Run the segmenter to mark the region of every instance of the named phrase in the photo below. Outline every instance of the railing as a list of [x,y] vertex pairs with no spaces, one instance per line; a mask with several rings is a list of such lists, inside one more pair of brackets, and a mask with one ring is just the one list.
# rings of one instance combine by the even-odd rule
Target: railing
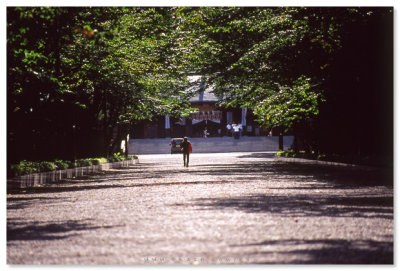
[[55,182],[62,180],[85,176],[88,175],[103,171],[103,170],[123,168],[128,167],[139,162],[138,158],[131,160],[127,160],[118,162],[95,165],[83,167],[78,167],[70,169],[61,170],[57,170],[49,172],[37,173],[15,177],[15,178],[7,180],[7,189],[9,190],[39,186],[50,183]]

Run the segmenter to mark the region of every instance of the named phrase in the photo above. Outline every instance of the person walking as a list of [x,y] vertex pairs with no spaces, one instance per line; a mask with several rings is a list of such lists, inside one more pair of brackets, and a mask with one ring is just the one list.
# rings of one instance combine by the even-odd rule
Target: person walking
[[184,137],[183,141],[181,145],[183,154],[184,167],[188,167],[189,165],[189,153],[193,152],[192,151],[192,146],[190,142],[187,137]]

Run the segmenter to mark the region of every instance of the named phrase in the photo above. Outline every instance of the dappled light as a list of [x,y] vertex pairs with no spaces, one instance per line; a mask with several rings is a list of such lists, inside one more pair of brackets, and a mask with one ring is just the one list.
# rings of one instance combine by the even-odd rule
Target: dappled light
[[[237,153],[233,154],[192,154],[190,167],[183,167],[182,155],[144,155],[139,157],[140,163],[121,169],[114,169],[91,175],[9,193],[7,197],[7,237],[9,263],[60,263],[51,257],[53,251],[69,256],[62,263],[150,264],[183,264],[187,263],[212,264],[393,264],[393,222],[394,212],[392,172],[385,168],[332,166],[278,161],[269,153]],[[78,251],[71,254],[62,250],[73,245]],[[32,254],[38,246],[42,254]],[[98,259],[96,252],[105,256]]]

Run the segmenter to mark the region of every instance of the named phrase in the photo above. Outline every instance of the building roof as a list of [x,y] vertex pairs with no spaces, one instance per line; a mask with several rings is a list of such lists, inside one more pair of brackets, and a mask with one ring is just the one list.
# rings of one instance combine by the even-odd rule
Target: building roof
[[222,100],[219,98],[214,94],[214,88],[211,86],[206,85],[204,81],[201,80],[201,76],[191,76],[191,81],[195,84],[186,91],[193,94],[193,96],[188,100],[192,103],[197,103],[212,102],[214,103]]

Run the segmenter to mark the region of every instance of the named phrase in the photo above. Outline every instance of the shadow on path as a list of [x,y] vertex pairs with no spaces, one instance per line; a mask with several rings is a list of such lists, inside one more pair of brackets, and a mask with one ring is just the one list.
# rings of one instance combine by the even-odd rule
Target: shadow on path
[[[127,187],[123,185],[110,184],[106,185],[94,185],[96,184],[90,185],[62,185],[66,183],[60,182],[62,183],[60,183],[56,185],[50,185],[39,187],[34,187],[26,188],[25,190],[21,190],[15,191],[11,194],[31,194],[52,193],[73,192],[80,191],[105,189],[116,188]],[[13,199],[6,199],[9,201],[15,200]]]
[[[257,243],[242,245],[238,247],[259,247],[258,252],[247,256],[250,258],[253,256],[260,256],[260,253],[265,258],[273,258],[274,255],[279,255],[286,259],[294,259],[289,262],[284,263],[297,264],[393,264],[393,242],[379,242],[371,240],[354,240],[350,241],[338,239],[305,240],[293,239],[291,240],[267,240]],[[271,264],[271,262],[256,262],[259,264]],[[271,247],[275,248],[271,251]],[[269,250],[272,252],[265,251]]]
[[248,195],[240,197],[222,198],[200,198],[195,201],[194,204],[205,210],[210,209],[217,209],[226,211],[233,210],[243,211],[249,213],[270,213],[282,216],[299,217],[314,217],[318,216],[339,217],[351,217],[378,218],[393,219],[393,197],[389,196],[373,195],[365,195],[347,196],[333,195],[299,194],[294,193],[289,196],[283,195],[274,195],[262,194]]
[[66,198],[62,198],[60,197],[56,198],[50,197],[32,197],[14,198],[12,197],[7,199],[7,209],[9,210],[18,209],[22,209],[28,207],[32,204],[34,204],[37,202],[43,203],[41,202],[45,201],[62,201],[67,200]]
[[78,235],[80,231],[86,231],[93,230],[101,228],[112,228],[117,226],[95,226],[86,221],[78,220],[69,220],[62,222],[43,223],[37,222],[27,222],[8,219],[7,222],[7,241],[22,240],[52,240],[63,239]]
[[[393,170],[376,168],[378,169],[362,170],[353,168],[289,163],[279,162],[273,160],[261,161],[248,161],[245,157],[237,163],[213,164],[204,163],[185,168],[178,166],[167,165],[163,168],[154,163],[139,164],[126,169],[120,170],[107,171],[102,173],[77,179],[62,181],[48,186],[25,189],[24,193],[50,193],[96,189],[118,188],[130,185],[127,183],[121,184],[121,181],[132,181],[131,185],[148,185],[149,181],[158,185],[163,184],[162,182],[158,183],[159,179],[183,179],[185,174],[192,176],[211,176],[228,177],[242,181],[247,181],[260,180],[267,181],[271,179],[294,180],[298,182],[307,181],[313,181],[316,186],[334,185],[336,187],[343,187],[386,186],[393,187]],[[255,153],[248,156],[257,155],[269,155],[271,154]],[[165,183],[166,184],[173,183],[173,180]],[[188,181],[187,184],[194,184]],[[187,182],[181,182],[182,185]],[[299,187],[303,189],[308,187]]]
[[299,181],[304,180],[308,181],[312,179],[323,184],[326,183],[336,184],[338,186],[342,185],[347,187],[352,186],[377,186],[375,185],[393,186],[393,171],[390,169],[372,168],[368,170],[345,167],[339,167],[324,165],[291,164],[282,162],[270,161],[261,162],[253,161],[245,162],[227,164],[202,164],[193,166],[185,170],[174,168],[168,168],[160,170],[151,170],[151,166],[149,166],[149,171],[140,171],[136,177],[133,173],[132,178],[137,179],[160,178],[164,178],[173,174],[185,174],[204,176],[220,176],[239,177],[246,180],[267,180],[271,178],[278,179],[283,179],[287,180],[294,179]]

